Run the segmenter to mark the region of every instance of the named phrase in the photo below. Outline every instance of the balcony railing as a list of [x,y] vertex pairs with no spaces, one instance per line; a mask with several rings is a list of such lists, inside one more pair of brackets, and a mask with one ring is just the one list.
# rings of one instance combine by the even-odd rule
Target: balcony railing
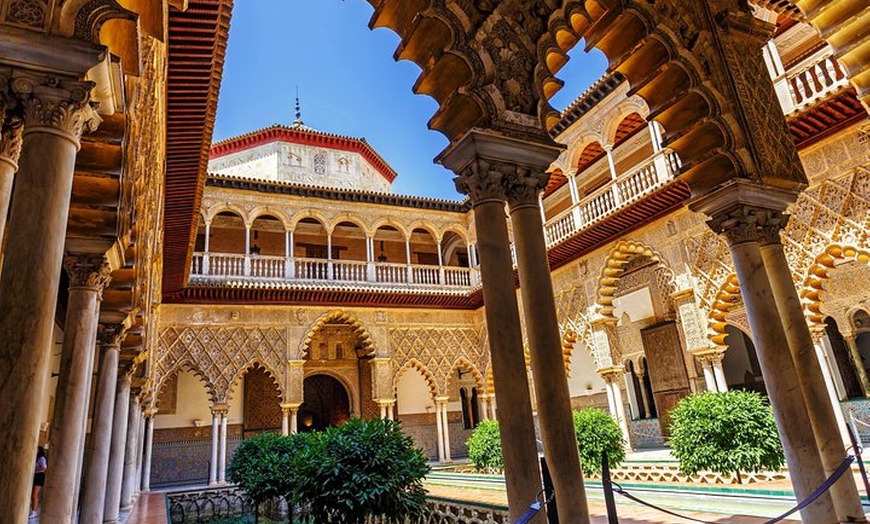
[[428,288],[473,288],[480,285],[479,270],[475,268],[345,260],[339,260],[218,253],[194,252],[191,274],[193,278],[208,281],[220,281],[233,280],[267,282],[293,282],[354,283],[364,285],[377,285]]
[[548,249],[580,232],[591,225],[604,219],[617,211],[646,197],[666,184],[679,172],[680,164],[677,155],[670,150],[665,149],[655,155],[632,171],[618,177],[546,222],[545,226],[545,237]]
[[837,61],[829,53],[819,57],[806,66],[781,76],[774,81],[777,94],[783,109],[784,114],[789,114],[810,105],[849,84],[845,73]]

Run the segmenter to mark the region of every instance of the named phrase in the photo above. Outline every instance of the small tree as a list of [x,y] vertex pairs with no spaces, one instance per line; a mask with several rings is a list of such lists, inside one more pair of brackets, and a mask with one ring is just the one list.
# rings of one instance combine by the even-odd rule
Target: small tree
[[467,441],[469,459],[477,470],[489,473],[500,472],[504,469],[502,450],[498,422],[494,420],[484,420],[478,424]]
[[776,470],[784,464],[784,455],[771,410],[759,393],[734,390],[726,392],[706,392],[683,398],[671,412],[670,441],[674,456],[679,460],[681,473],[692,474],[705,470],[727,474],[736,473],[738,483],[742,483],[740,471]]
[[383,516],[394,520],[421,516],[426,510],[425,490],[421,481],[429,471],[428,461],[414,445],[412,439],[401,431],[399,423],[381,419],[353,419],[339,427],[316,433],[294,435],[296,452],[291,459],[285,472],[293,486],[288,492],[292,502],[309,507],[312,522],[361,523],[369,516]]
[[621,429],[618,424],[609,413],[597,408],[586,408],[573,412],[573,420],[583,472],[587,475],[598,474],[602,469],[602,455],[605,450],[608,454],[608,465],[612,468],[616,467],[625,459],[624,441]]
[[265,433],[243,441],[236,450],[228,469],[228,476],[231,481],[237,484],[254,504],[254,511],[255,523],[259,522],[259,505],[267,500],[282,497],[288,490],[287,479],[284,474],[284,470],[292,453],[292,441],[286,437],[274,434]]

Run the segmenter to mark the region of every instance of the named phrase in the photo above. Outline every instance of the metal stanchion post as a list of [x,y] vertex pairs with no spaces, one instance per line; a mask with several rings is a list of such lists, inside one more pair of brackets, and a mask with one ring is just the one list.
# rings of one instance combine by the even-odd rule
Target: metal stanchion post
[[610,475],[608,457],[607,451],[605,450],[602,455],[602,484],[608,520],[608,524],[618,524],[618,519],[612,483]]
[[[543,499],[546,501],[550,494],[554,493],[554,488],[550,474],[545,457],[543,455],[539,456],[541,468],[544,491]],[[548,524],[559,524],[558,511],[555,497],[552,497],[550,501],[546,505]]]

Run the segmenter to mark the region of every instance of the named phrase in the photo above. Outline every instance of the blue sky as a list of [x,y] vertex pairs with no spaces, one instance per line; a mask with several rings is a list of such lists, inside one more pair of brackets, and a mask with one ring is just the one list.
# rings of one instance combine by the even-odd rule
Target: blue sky
[[[395,62],[392,58],[400,38],[388,29],[368,30],[372,7],[364,0],[237,0],[234,7],[214,137],[217,141],[276,123],[290,124],[293,120],[295,91],[298,84],[304,123],[318,130],[356,137],[364,137],[399,174],[393,186],[395,193],[453,199],[462,198],[454,189],[451,173],[431,160],[448,144],[446,138],[438,132],[428,130],[427,123],[438,107],[432,98],[412,94],[411,88],[419,73],[419,68],[411,62]],[[603,56],[596,51],[588,56],[576,47],[571,53],[572,59],[558,75],[567,85],[551,102],[560,110],[603,74],[606,66]]]

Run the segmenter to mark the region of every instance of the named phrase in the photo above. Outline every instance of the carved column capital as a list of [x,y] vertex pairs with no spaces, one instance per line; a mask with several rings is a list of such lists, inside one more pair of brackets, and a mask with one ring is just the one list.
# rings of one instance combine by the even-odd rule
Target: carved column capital
[[550,178],[550,173],[543,171],[538,171],[524,167],[517,167],[515,176],[508,180],[506,191],[508,202],[512,210],[527,207],[531,207],[538,209],[540,205],[539,198],[540,194],[546,187]]
[[488,160],[476,159],[463,169],[454,180],[457,191],[467,195],[471,198],[473,205],[494,201],[503,202],[507,199],[505,192],[505,178],[510,176],[516,167],[508,164],[486,161]]
[[115,349],[120,350],[120,346],[127,333],[128,327],[122,323],[100,323],[98,327],[97,338],[97,342],[98,346],[109,349]]
[[[4,122],[3,117],[2,106],[0,109],[0,162],[5,162],[11,165],[16,172],[18,168],[18,161],[21,152],[23,141],[23,122],[18,116],[8,116]],[[0,106],[2,105],[2,101],[0,101]]]
[[93,290],[98,293],[98,298],[102,300],[102,292],[108,286],[111,281],[111,274],[112,270],[109,261],[103,255],[68,255],[64,257],[63,265],[70,279],[70,288],[83,288]]
[[25,126],[24,134],[36,131],[47,132],[61,136],[73,142],[78,149],[81,135],[84,131],[93,132],[102,121],[90,101],[91,91],[95,84],[89,81],[80,81],[48,74],[14,71],[11,82],[12,92],[20,99]]
[[614,366],[604,369],[599,369],[598,372],[604,381],[609,384],[614,384],[614,383],[618,385],[620,380],[622,380],[623,376],[625,372],[623,366]]
[[759,210],[755,207],[744,205],[739,205],[726,212],[713,216],[707,223],[710,228],[715,232],[725,236],[729,245],[737,245],[749,242],[758,242]]
[[771,245],[780,245],[782,242],[780,233],[784,231],[790,217],[787,213],[770,211],[761,216],[758,226],[758,240],[762,246]]

